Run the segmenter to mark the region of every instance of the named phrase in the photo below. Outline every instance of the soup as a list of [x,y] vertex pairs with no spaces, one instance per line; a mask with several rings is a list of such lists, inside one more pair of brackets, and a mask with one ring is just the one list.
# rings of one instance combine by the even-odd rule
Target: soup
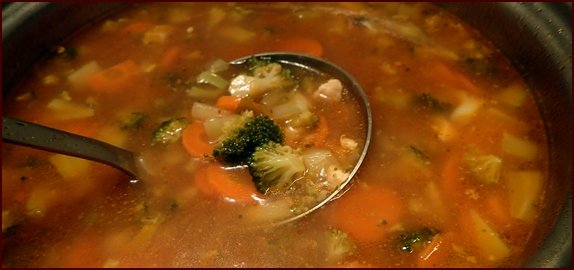
[[[170,4],[148,3],[134,6],[85,31],[55,49],[54,54],[34,68],[32,75],[4,99],[4,114],[102,140],[142,154],[142,165],[149,176],[138,182],[105,165],[8,144],[2,148],[2,192],[3,266],[8,267],[477,267],[515,267],[525,260],[523,251],[532,234],[545,199],[547,176],[547,146],[539,113],[525,83],[511,65],[487,40],[453,16],[429,4],[297,3],[174,3]],[[290,204],[266,204],[251,197],[267,192],[257,189],[245,164],[225,164],[212,158],[211,151],[220,136],[202,141],[208,150],[193,154],[185,145],[187,126],[199,123],[205,130],[227,110],[239,115],[249,111],[268,117],[280,126],[287,139],[300,118],[281,118],[264,108],[277,108],[298,94],[309,101],[328,78],[302,80],[277,101],[269,91],[253,99],[235,96],[226,85],[241,73],[230,69],[218,73],[221,63],[247,55],[268,51],[293,51],[325,58],[348,70],[362,85],[370,99],[373,116],[373,135],[368,154],[351,187],[340,197],[302,220],[280,226],[253,226],[298,210]],[[282,142],[290,147],[330,152],[330,161],[348,166],[356,161],[365,130],[360,124],[357,103],[345,99],[324,105],[312,103],[310,122],[299,139]],[[208,112],[216,113],[202,119],[196,112]],[[175,119],[187,119],[179,128]],[[302,172],[312,182],[311,172]]]

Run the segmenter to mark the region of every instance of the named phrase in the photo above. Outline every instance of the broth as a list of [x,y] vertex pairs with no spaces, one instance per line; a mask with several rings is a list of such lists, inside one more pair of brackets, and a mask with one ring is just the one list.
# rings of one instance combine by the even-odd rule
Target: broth
[[[543,205],[547,180],[547,146],[542,123],[534,101],[524,81],[505,58],[489,42],[457,18],[429,4],[376,3],[144,3],[117,14],[59,46],[51,57],[38,65],[20,87],[4,98],[3,113],[25,120],[95,138],[141,153],[148,176],[144,181],[132,181],[122,173],[105,165],[7,144],[2,149],[2,191],[3,267],[502,267],[519,266]],[[366,90],[373,112],[373,134],[369,152],[347,193],[306,218],[278,227],[252,226],[258,222],[271,220],[282,211],[294,211],[292,205],[266,207],[258,201],[214,193],[201,186],[209,170],[223,170],[232,178],[255,189],[248,169],[242,165],[217,163],[206,151],[193,156],[178,136],[165,143],[153,143],[154,134],[164,122],[182,117],[198,120],[192,109],[199,103],[216,107],[218,96],[231,94],[225,89],[213,95],[219,81],[204,82],[196,78],[205,71],[217,69],[217,58],[226,61],[265,51],[293,51],[323,57],[349,71]],[[313,149],[322,144],[344,168],[356,162],[365,131],[357,102],[344,95],[342,101],[316,101],[311,112],[319,115],[318,125],[302,132],[309,136],[294,140],[289,133],[295,119],[274,119],[285,132],[287,146]],[[262,104],[271,108],[280,103],[268,92],[252,100],[242,98],[236,113],[249,109],[273,118],[273,110],[260,109]],[[326,78],[299,81],[296,91],[309,100]],[[220,74],[229,82],[241,72],[229,70]],[[325,123],[329,131],[318,137],[321,123]]]

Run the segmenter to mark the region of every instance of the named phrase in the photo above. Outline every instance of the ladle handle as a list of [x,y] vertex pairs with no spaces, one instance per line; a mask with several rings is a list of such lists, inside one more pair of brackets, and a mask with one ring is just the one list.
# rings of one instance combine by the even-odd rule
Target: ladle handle
[[103,142],[89,138],[59,130],[9,117],[3,116],[2,131],[2,137],[3,141],[59,153],[96,161],[107,164],[120,169],[133,176],[137,174],[133,153]]

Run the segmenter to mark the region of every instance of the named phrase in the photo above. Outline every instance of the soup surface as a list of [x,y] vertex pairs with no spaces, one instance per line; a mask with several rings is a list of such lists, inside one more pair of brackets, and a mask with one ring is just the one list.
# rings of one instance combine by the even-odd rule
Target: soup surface
[[[544,200],[547,177],[547,147],[542,122],[528,88],[509,62],[487,41],[460,20],[432,5],[389,3],[145,3],[120,12],[62,44],[54,44],[54,54],[34,68],[20,87],[3,98],[3,114],[94,138],[140,153],[145,177],[139,182],[106,165],[4,143],[2,149],[2,235],[3,267],[502,267],[520,265]],[[365,129],[357,102],[344,91],[331,95],[329,78],[296,73],[297,83],[291,88],[272,86],[259,93],[239,94],[237,76],[258,76],[227,67],[224,63],[242,56],[269,51],[292,51],[322,57],[346,69],[361,83],[369,98],[373,115],[373,135],[367,158],[345,194],[302,220],[280,226],[259,226],[302,210],[295,203],[272,199],[286,194],[292,198],[302,194],[303,180],[315,183],[310,193],[317,194],[317,185],[328,183],[331,176],[341,180],[357,160],[364,141]],[[237,163],[220,161],[213,151],[222,140],[225,122],[250,113],[271,119],[283,132],[282,144],[304,161],[303,166],[289,177],[291,184],[278,190],[257,187],[246,160]]]

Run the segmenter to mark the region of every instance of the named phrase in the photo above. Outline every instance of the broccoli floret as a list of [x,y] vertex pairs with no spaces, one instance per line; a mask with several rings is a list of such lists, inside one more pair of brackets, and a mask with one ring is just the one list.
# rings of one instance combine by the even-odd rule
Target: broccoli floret
[[337,229],[332,229],[327,232],[326,239],[326,249],[325,247],[326,256],[325,256],[328,261],[338,261],[342,259],[346,256],[352,253],[356,248],[355,243],[349,238],[348,234],[341,230]]
[[124,129],[129,129],[133,130],[142,128],[147,116],[145,113],[137,112],[132,112],[123,122],[121,128]]
[[314,128],[318,125],[319,119],[319,117],[315,114],[309,111],[310,110],[306,110],[301,113],[297,114],[296,116],[289,120],[288,121],[288,125],[299,128],[300,127],[310,128]]
[[184,129],[188,123],[186,118],[176,118],[165,121],[161,123],[159,127],[153,132],[152,145],[159,143],[163,143],[174,142],[180,138],[182,133]]
[[290,146],[284,146],[275,142],[271,141],[259,147],[258,146],[248,161],[249,169],[258,190],[265,194],[271,191],[285,191],[295,180],[295,176],[304,172],[305,168],[301,155],[293,150]]
[[275,89],[279,89],[292,86],[296,81],[295,77],[290,69],[284,69],[281,64],[273,62],[266,58],[254,57],[247,60],[246,64],[251,74],[243,74],[233,78],[230,84],[229,91],[233,96],[244,97],[249,96],[256,97]]
[[223,162],[230,164],[243,164],[247,162],[248,158],[252,155],[256,148],[270,141],[278,143],[283,143],[283,134],[279,126],[266,116],[253,116],[253,112],[247,111],[236,119],[228,124],[224,127],[223,134],[213,152],[215,158]]
[[401,234],[400,249],[401,251],[411,253],[413,252],[415,246],[426,243],[430,243],[430,242],[437,233],[438,235],[438,230],[431,228],[425,228],[419,229]]
[[468,170],[473,178],[483,183],[488,184],[498,183],[500,178],[502,165],[502,160],[498,157],[494,155],[483,155],[473,152],[464,154],[464,160],[463,158],[465,166]]
[[414,102],[416,109],[421,110],[428,110],[434,113],[443,113],[447,114],[453,111],[453,107],[452,104],[445,102],[439,100],[433,96],[427,93],[422,93],[424,94],[419,95],[414,98]]

